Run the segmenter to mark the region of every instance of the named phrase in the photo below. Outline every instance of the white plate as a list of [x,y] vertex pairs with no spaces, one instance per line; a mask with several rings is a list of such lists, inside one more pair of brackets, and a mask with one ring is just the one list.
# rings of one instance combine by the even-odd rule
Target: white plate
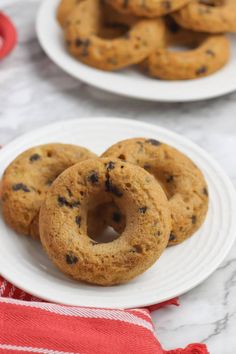
[[207,219],[204,225],[196,235],[181,245],[167,249],[157,263],[145,273],[127,284],[113,287],[104,287],[92,286],[73,281],[58,271],[47,258],[39,243],[26,237],[20,236],[9,229],[0,217],[0,243],[1,247],[0,272],[3,276],[17,286],[34,295],[49,301],[73,305],[102,307],[121,308],[139,307],[150,304],[158,303],[179,295],[193,288],[209,276],[219,265],[223,260],[233,244],[236,233],[236,200],[234,188],[228,178],[221,169],[205,152],[188,140],[181,136],[159,127],[129,120],[106,118],[82,119],[53,124],[20,137],[2,149],[0,153],[0,177],[6,166],[21,152],[34,145],[54,141],[84,145],[99,154],[112,144],[122,139],[141,136],[154,138],[171,144],[190,156],[200,167],[204,172],[209,185],[210,195],[210,207]]
[[81,63],[68,54],[64,46],[63,35],[55,18],[56,9],[60,0],[44,0],[38,12],[37,25],[37,34],[40,42],[44,50],[47,54],[55,63],[72,76],[98,88],[118,94],[135,98],[157,101],[178,101],[180,102],[207,99],[223,95],[236,90],[236,36],[232,38],[232,57],[229,64],[224,68],[218,72],[208,77],[195,80],[185,81],[162,81],[153,79],[145,76],[134,69],[129,69],[114,73],[101,71],[87,66]]

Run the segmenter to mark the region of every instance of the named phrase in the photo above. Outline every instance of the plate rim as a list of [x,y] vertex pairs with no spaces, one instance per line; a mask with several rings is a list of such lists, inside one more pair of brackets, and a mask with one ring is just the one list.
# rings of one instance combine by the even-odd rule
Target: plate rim
[[[236,211],[236,193],[235,188],[229,177],[223,170],[216,160],[209,155],[206,151],[186,137],[165,128],[141,121],[137,121],[130,119],[125,119],[114,117],[107,117],[99,116],[101,117],[84,118],[68,120],[65,120],[46,125],[40,128],[34,129],[18,137],[2,148],[0,152],[0,164],[1,160],[2,154],[7,153],[18,144],[28,139],[26,138],[35,135],[42,135],[44,131],[51,130],[54,126],[76,124],[84,123],[96,121],[97,125],[100,122],[106,123],[108,120],[113,123],[117,122],[124,124],[143,127],[147,127],[160,131],[183,141],[184,145],[191,145],[197,153],[204,154],[205,160],[210,161],[216,172],[220,174],[228,190],[230,190],[230,200],[233,208],[232,213]],[[173,293],[170,297],[163,297],[162,302],[181,295],[191,290],[203,282],[219,267],[226,257],[235,242],[236,234],[236,225],[230,227],[230,233],[231,237],[228,238],[227,246],[224,250],[224,252],[220,254],[220,258],[205,271],[204,276],[202,276],[190,286],[180,292]],[[0,258],[0,265],[1,269],[0,274],[7,280],[17,287],[35,296],[54,303],[76,306],[84,306],[81,304],[79,305],[65,299],[63,301],[55,300],[55,298],[49,294],[42,294],[40,289],[35,291],[26,283],[22,284],[19,277],[7,274],[7,266],[5,272]],[[139,300],[131,307],[124,307],[122,308],[144,307],[156,304],[156,300],[144,302],[144,300],[141,305]],[[115,305],[110,308],[121,308],[121,306],[115,306]],[[95,306],[101,308],[105,306]]]
[[[229,81],[228,87],[222,91],[220,91],[221,85],[217,85],[216,89],[219,91],[213,92],[207,91],[207,97],[203,90],[198,90],[198,94],[193,95],[188,97],[180,97],[154,96],[148,96],[145,91],[141,92],[135,92],[131,90],[125,92],[120,89],[114,85],[108,86],[103,84],[102,80],[91,80],[91,78],[83,74],[83,65],[90,70],[95,70],[99,72],[103,72],[94,68],[89,67],[79,62],[78,63],[81,67],[80,74],[78,75],[74,73],[72,69],[70,69],[68,65],[63,65],[61,62],[59,57],[55,56],[51,50],[48,47],[46,43],[42,28],[43,28],[42,24],[44,17],[43,15],[46,8],[50,6],[48,0],[43,0],[40,5],[37,14],[36,22],[35,27],[38,40],[40,44],[44,51],[53,62],[65,72],[71,76],[91,86],[104,91],[118,95],[121,97],[128,97],[133,99],[137,99],[145,101],[156,102],[164,102],[168,103],[175,102],[194,102],[202,100],[208,100],[219,97],[225,96],[230,93],[236,91],[236,83],[231,86]],[[171,84],[171,81],[165,81],[166,84]],[[50,0],[56,2],[60,0]],[[188,80],[184,81],[179,81],[181,82],[187,82]],[[194,81],[193,79],[188,81]],[[172,81],[172,82],[178,82],[178,81]],[[204,80],[205,78],[201,78]],[[180,89],[181,92],[181,86]]]

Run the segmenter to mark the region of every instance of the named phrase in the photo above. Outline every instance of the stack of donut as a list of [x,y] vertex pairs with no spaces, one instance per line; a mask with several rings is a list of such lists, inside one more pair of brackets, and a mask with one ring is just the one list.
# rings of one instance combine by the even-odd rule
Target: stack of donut
[[230,55],[230,42],[225,33],[230,32],[236,32],[236,0],[130,0],[61,0],[57,12],[57,18],[64,32],[65,42],[69,53],[82,62],[88,65],[102,70],[113,71],[136,65],[146,74],[161,80],[182,80],[199,78],[210,75],[220,69],[228,62]]
[[[2,206],[3,216],[7,224],[18,233],[40,240],[48,256],[61,271],[77,280],[100,285],[112,285],[126,282],[143,273],[157,261],[168,246],[178,245],[194,234],[204,222],[208,208],[208,191],[206,182],[199,168],[184,154],[172,147],[154,139],[134,138],[113,145],[99,157],[83,147],[64,144],[50,144],[34,147],[22,153],[7,167],[2,178]],[[112,227],[117,232],[117,236],[103,241],[97,237],[108,227]]]

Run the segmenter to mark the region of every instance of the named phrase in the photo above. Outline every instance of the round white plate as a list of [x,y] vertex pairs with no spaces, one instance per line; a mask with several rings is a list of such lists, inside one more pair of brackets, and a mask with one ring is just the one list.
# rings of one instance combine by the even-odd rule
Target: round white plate
[[61,29],[56,21],[55,15],[59,0],[44,0],[38,12],[37,25],[37,34],[40,42],[44,50],[51,59],[59,66],[69,74],[85,82],[98,88],[118,94],[135,98],[157,101],[170,101],[180,102],[207,99],[223,95],[236,90],[236,36],[232,37],[232,56],[228,65],[218,72],[208,77],[195,80],[185,81],[163,81],[157,80],[147,77],[134,69],[128,69],[118,72],[105,72],[92,68],[81,63],[68,54],[65,48]]
[[128,120],[112,118],[97,118],[93,119],[81,119],[53,124],[20,137],[2,149],[0,153],[0,177],[6,167],[19,153],[32,146],[53,141],[83,145],[100,154],[113,143],[126,138],[143,136],[158,139],[174,146],[182,151],[195,161],[203,171],[209,184],[210,198],[210,207],[206,222],[196,235],[180,245],[167,249],[156,264],[146,272],[132,281],[124,285],[109,287],[92,286],[73,281],[58,271],[49,260],[39,243],[28,238],[18,235],[8,228],[0,216],[0,243],[1,247],[0,268],[0,274],[17,286],[34,295],[49,301],[73,305],[118,308],[139,307],[161,302],[179,295],[193,288],[207,278],[219,265],[223,260],[233,244],[236,233],[236,200],[234,188],[228,178],[217,164],[205,152],[188,140],[181,136],[164,129],[151,125]]

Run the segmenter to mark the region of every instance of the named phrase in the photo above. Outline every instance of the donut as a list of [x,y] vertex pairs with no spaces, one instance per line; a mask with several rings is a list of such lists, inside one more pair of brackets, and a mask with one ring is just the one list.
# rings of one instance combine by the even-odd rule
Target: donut
[[173,14],[172,15],[176,22],[180,24],[182,27],[196,31],[199,31],[213,33],[232,32],[236,32],[236,0],[192,0],[183,8]]
[[18,156],[6,169],[2,178],[1,188],[2,190],[2,208],[4,219],[9,226],[17,232],[34,238],[39,240],[39,233],[38,218],[41,205],[52,183],[59,174],[72,165],[86,159],[96,157],[93,153],[86,149],[78,146],[65,144],[46,144],[29,149]]
[[[53,184],[40,210],[40,235],[42,244],[49,257],[61,271],[77,280],[104,286],[118,284],[126,282],[142,273],[155,263],[161,255],[167,244],[170,231],[170,215],[167,198],[159,183],[150,174],[140,167],[124,162],[118,159],[102,158],[84,161],[73,166],[62,173]],[[126,216],[126,226],[124,231],[117,240],[107,243],[98,243],[88,236],[87,228],[87,218],[89,210],[93,209],[102,204],[114,202]],[[76,207],[70,207],[76,203]]]
[[118,11],[122,13],[126,13],[145,17],[152,18],[165,15],[177,10],[188,4],[192,0],[146,0],[142,1],[138,0],[108,0],[106,1]]
[[[230,43],[228,38],[224,35],[213,35],[193,32],[179,28],[174,22],[167,31],[163,47],[161,46],[146,59],[142,65],[142,66],[149,75],[156,78],[167,80],[183,80],[194,79],[207,76],[221,69],[228,61],[230,57]],[[186,50],[171,50],[175,46],[182,46],[186,47]]]
[[83,0],[61,0],[57,9],[56,16],[57,20],[63,29],[64,25],[65,26],[67,18],[75,7]]
[[[101,0],[100,5],[102,9],[104,26],[102,26],[102,29],[105,34],[111,32],[111,38],[119,35],[119,27],[126,25],[130,25],[136,21],[138,21],[136,17],[131,15],[118,13],[118,12],[105,2]],[[84,0],[61,0],[61,1],[57,9],[56,17],[61,27],[63,28],[68,25],[68,18],[70,14],[74,11],[77,5]],[[104,37],[109,38],[109,34]],[[113,28],[113,33],[112,31]]]
[[[206,182],[202,173],[199,169],[189,158],[179,151],[168,145],[160,142],[154,139],[136,138],[119,142],[111,147],[103,153],[102,157],[118,158],[124,161],[139,165],[153,175],[161,185],[167,195],[172,221],[171,231],[169,237],[169,246],[179,244],[188,238],[196,232],[204,222],[208,208],[208,190]],[[122,229],[122,225],[123,221],[121,215],[121,227],[117,226],[112,221],[112,225],[119,233]]]
[[164,24],[161,19],[149,20],[145,19],[141,19],[131,24],[128,30],[115,38],[104,38],[103,21],[103,8],[99,0],[84,0],[77,6],[67,19],[67,24],[64,29],[67,47],[70,54],[84,63],[90,66],[103,70],[111,71],[120,69],[141,62],[158,46],[164,35]]

